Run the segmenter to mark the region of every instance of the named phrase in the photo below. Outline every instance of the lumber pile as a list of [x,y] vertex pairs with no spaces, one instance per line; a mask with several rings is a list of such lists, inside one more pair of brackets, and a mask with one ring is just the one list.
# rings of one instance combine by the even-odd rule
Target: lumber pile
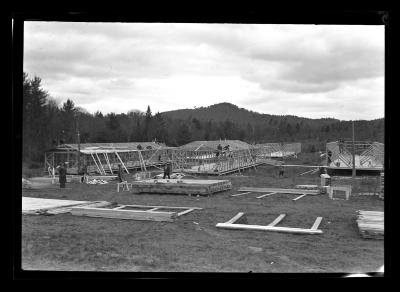
[[66,200],[50,199],[40,198],[26,197],[22,197],[22,214],[33,215],[42,215],[57,214],[66,213],[70,212],[72,207],[80,206],[93,207],[102,207],[110,205],[111,203],[104,201],[80,201]]
[[147,193],[170,194],[180,194],[203,195],[210,195],[214,193],[223,191],[228,190],[232,188],[232,183],[228,180],[204,180],[182,179],[151,179],[140,181],[132,182],[132,191],[139,193]]
[[372,239],[384,239],[384,212],[374,211],[367,211],[359,210],[357,217],[357,223],[359,230],[360,234],[363,238]]
[[88,179],[87,184],[108,184],[108,182],[102,179],[94,179],[93,180],[89,180]]

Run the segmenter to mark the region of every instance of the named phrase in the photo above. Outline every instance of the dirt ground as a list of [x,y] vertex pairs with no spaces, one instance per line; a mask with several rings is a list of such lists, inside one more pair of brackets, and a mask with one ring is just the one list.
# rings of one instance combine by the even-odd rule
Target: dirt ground
[[[267,273],[338,272],[361,273],[377,271],[384,261],[384,240],[363,239],[359,234],[356,222],[356,210],[384,211],[384,202],[376,196],[352,194],[350,200],[329,200],[328,195],[306,196],[296,201],[291,201],[297,195],[277,194],[260,199],[256,193],[233,197],[239,187],[247,186],[266,187],[293,187],[297,184],[320,184],[319,174],[297,176],[306,169],[292,167],[287,169],[284,178],[277,178],[274,167],[261,165],[255,170],[247,170],[243,176],[235,175],[219,177],[232,181],[233,189],[207,197],[197,196],[157,194],[135,194],[128,191],[117,193],[116,181],[103,185],[89,185],[70,182],[64,190],[23,191],[24,196],[60,199],[83,200],[102,200],[124,204],[138,204],[195,207],[204,208],[179,217],[175,222],[160,222],[81,217],[68,214],[48,216],[22,215],[22,268],[26,270],[171,272],[258,272]],[[245,212],[249,224],[268,225],[280,214],[285,213],[286,217],[277,226],[310,228],[318,215],[324,218],[319,227],[324,233],[320,235],[301,235],[263,231],[225,230],[214,227],[217,223],[224,222],[235,216],[239,212]],[[358,180],[355,192],[373,188],[373,182]]]

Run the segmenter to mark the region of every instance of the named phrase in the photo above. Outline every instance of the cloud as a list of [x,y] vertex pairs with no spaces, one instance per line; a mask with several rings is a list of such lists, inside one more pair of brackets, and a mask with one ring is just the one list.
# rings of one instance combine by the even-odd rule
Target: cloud
[[[225,24],[100,23],[25,22],[24,70],[30,74],[40,76],[46,89],[53,96],[66,99],[72,97],[75,103],[93,112],[97,110],[120,112],[133,108],[145,110],[148,104],[160,111],[197,106],[207,106],[211,104],[226,101],[258,112],[318,116],[325,115],[350,119],[370,114],[372,119],[382,117],[384,105],[384,30],[383,26],[344,26]],[[331,106],[333,100],[341,106]]]

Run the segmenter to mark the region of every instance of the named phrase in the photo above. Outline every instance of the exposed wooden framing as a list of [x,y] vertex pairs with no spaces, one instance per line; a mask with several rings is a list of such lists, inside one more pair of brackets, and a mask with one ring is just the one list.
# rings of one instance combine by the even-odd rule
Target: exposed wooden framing
[[283,220],[283,218],[287,215],[285,214],[280,214],[274,221],[267,225],[270,226],[274,226],[278,224],[279,222]]
[[91,157],[93,158],[93,162],[94,161],[97,168],[100,174],[102,174],[100,167],[99,167],[95,158],[93,154],[91,152]]
[[160,147],[156,149],[156,150],[147,160],[148,164],[152,158],[157,154],[155,153],[159,153],[157,152],[162,148],[160,145]]
[[315,195],[319,195],[321,191],[317,190],[312,190],[294,189],[274,188],[264,188],[246,187],[242,187],[238,190],[240,191],[259,192],[265,193],[270,192],[282,193],[287,194],[300,194]]
[[313,169],[302,173],[298,175],[301,176],[308,173],[312,173],[318,170],[318,167],[317,169]]
[[167,209],[190,209],[197,210],[201,210],[204,208],[194,207],[187,207],[165,206],[146,205],[140,205],[134,204],[136,205],[122,205],[122,207],[132,207],[149,208]]
[[147,171],[146,167],[145,162],[141,153],[141,151],[138,151],[139,159],[140,164],[142,172],[143,171]]
[[178,213],[177,216],[181,216],[188,213],[193,211],[195,209],[187,209],[189,210],[185,210],[183,211]]
[[107,163],[110,170],[110,173],[113,174],[113,171],[110,163],[108,158],[108,154],[107,153],[103,153],[103,154],[105,158]]
[[104,175],[107,173],[105,171],[102,163],[99,156],[98,155],[97,151],[95,154],[98,160]]
[[251,193],[252,192],[243,192],[245,193],[240,193],[232,195],[231,194],[232,197],[239,196]]
[[296,201],[303,197],[307,195],[308,194],[303,194],[291,200]]
[[241,218],[244,214],[243,212],[240,212],[232,218],[226,222],[224,223],[229,224],[233,224]]
[[129,172],[124,163],[119,155],[117,151],[115,151],[115,153],[117,157],[121,163],[127,173],[129,174]]
[[272,192],[270,193],[264,194],[260,196],[256,197],[257,198],[259,199],[264,197],[272,195],[278,193],[276,192]]
[[318,217],[312,228],[307,229],[301,228],[284,227],[280,227],[274,226],[282,220],[285,214],[282,214],[271,223],[267,226],[259,225],[239,224],[230,222],[237,217],[242,217],[245,213],[240,212],[233,218],[224,223],[220,223],[216,224],[216,227],[221,228],[229,229],[248,230],[270,231],[290,233],[303,234],[323,234],[322,230],[316,229],[323,217]]
[[[102,208],[82,207],[72,208],[71,211],[72,215],[82,216],[97,217],[119,219],[147,220],[156,221],[163,221],[170,222],[174,221],[178,217],[184,215],[195,210],[199,210],[203,208],[191,207],[180,207],[158,206],[132,205],[122,205],[111,209]],[[165,209],[186,209],[180,212],[173,211],[169,212],[163,211],[155,211],[160,208]],[[123,209],[127,207],[133,207],[150,208],[147,210],[137,210]]]

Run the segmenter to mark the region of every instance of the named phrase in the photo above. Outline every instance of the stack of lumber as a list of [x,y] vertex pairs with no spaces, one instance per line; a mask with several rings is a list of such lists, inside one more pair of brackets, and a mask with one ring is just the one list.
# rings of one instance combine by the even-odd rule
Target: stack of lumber
[[374,211],[367,211],[359,210],[357,217],[357,222],[360,234],[363,238],[374,239],[384,239],[384,212]]
[[293,188],[298,189],[313,190],[319,190],[319,186],[317,185],[297,185]]
[[148,193],[171,194],[180,194],[203,195],[210,195],[214,193],[223,191],[228,190],[232,188],[232,183],[228,180],[204,180],[182,179],[150,179],[152,180],[147,180],[132,182],[132,188],[134,192],[141,193]]
[[104,180],[100,179],[95,179],[91,180],[89,180],[88,179],[87,184],[108,184],[108,182]]
[[111,204],[111,203],[104,201],[82,201],[66,200],[50,199],[40,198],[26,197],[22,197],[22,214],[38,215],[49,214],[55,214],[66,213],[70,212],[72,207],[81,206],[87,206],[94,207],[107,206]]
[[384,172],[382,172],[381,175],[381,188],[379,196],[380,199],[384,200]]

